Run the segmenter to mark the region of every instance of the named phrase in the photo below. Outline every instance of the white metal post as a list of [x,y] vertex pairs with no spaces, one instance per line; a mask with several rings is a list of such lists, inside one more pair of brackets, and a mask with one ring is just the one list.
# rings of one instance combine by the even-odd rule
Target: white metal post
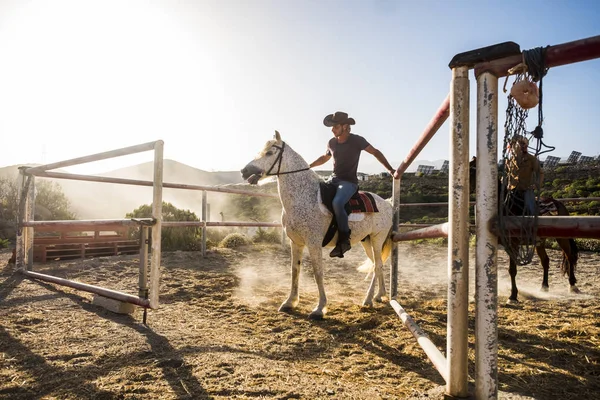
[[23,272],[25,269],[25,230],[22,225],[26,214],[22,210],[21,203],[26,200],[22,198],[27,196],[27,191],[25,191],[25,186],[27,177],[25,173],[27,167],[19,167],[19,181],[17,187],[18,193],[17,198],[19,206],[17,212],[16,248],[15,251],[16,256],[15,263],[16,269]]
[[206,238],[207,226],[206,228],[207,216],[207,191],[202,191],[202,195],[201,218],[204,223],[202,227],[202,232],[201,251],[202,257],[206,257],[206,247],[207,243]]
[[164,143],[162,140],[155,142],[154,151],[154,167],[152,215],[156,221],[152,228],[151,257],[150,276],[150,307],[154,309],[158,307],[159,301],[159,284],[161,256],[161,239],[162,217],[163,161]]
[[[35,176],[30,175],[26,178],[29,182],[27,193],[24,193],[26,200],[24,214],[24,222],[34,221],[35,209]],[[24,253],[26,270],[30,272],[33,268],[34,253],[33,255],[34,227],[27,227],[23,228],[24,236]]]
[[[398,245],[394,241],[391,256],[390,279],[390,300],[396,299],[398,292],[398,263],[399,259],[398,254]],[[401,179],[393,179],[393,223],[392,228],[393,232],[398,232],[399,224],[400,197]]]
[[142,298],[148,298],[148,262],[149,234],[148,236],[149,226],[140,225],[140,243],[139,278],[139,289],[138,296]]
[[468,67],[459,67],[452,70],[452,79],[450,93],[450,157],[449,184],[451,188],[449,192],[449,215],[450,229],[448,237],[448,305],[447,340],[447,354],[449,377],[446,387],[447,394],[458,397],[468,396],[468,245],[469,233],[468,228],[469,182],[469,88]]
[[476,308],[475,331],[475,393],[477,399],[497,399],[498,395],[498,347],[497,306],[498,298],[497,275],[497,255],[498,239],[496,235],[490,232],[488,223],[498,212],[498,172],[497,168],[498,116],[498,78],[490,73],[483,73],[477,79],[477,134],[476,221],[476,279],[475,296]]

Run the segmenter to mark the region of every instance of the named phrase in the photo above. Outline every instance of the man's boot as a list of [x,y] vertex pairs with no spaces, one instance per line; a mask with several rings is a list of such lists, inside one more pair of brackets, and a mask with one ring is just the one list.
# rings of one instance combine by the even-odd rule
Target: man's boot
[[334,249],[330,253],[330,257],[337,257],[342,258],[344,257],[344,253],[351,249],[350,238],[351,230],[344,232],[340,231],[339,234],[337,243]]

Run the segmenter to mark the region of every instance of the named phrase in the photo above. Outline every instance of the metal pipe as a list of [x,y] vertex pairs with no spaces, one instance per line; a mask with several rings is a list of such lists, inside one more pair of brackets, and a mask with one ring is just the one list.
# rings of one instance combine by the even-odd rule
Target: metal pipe
[[498,213],[498,180],[497,157],[498,125],[498,79],[488,72],[477,77],[477,143],[476,208],[476,261],[475,271],[476,277],[475,298],[475,390],[477,399],[496,399],[498,395],[498,338],[497,315],[498,297],[497,274],[497,259],[498,237],[489,231],[486,222]]
[[449,227],[449,223],[441,223],[443,224],[433,225],[421,229],[417,229],[409,232],[399,233],[394,234],[392,238],[394,242],[421,239],[425,239],[443,237],[448,237]]
[[413,319],[402,307],[396,300],[391,300],[390,304],[400,318],[403,323],[409,330],[417,340],[418,344],[419,344],[442,377],[448,383],[448,376],[447,361],[445,357],[435,345],[427,336]]
[[137,305],[143,307],[149,307],[150,303],[148,299],[143,299],[133,295],[100,287],[53,276],[30,271],[23,271],[23,275],[36,279],[46,281],[88,292],[93,293],[109,298]]
[[206,236],[207,231],[206,227],[207,217],[207,192],[203,190],[202,195],[202,199],[201,214],[202,222],[204,222],[204,224],[201,229],[202,229],[201,255],[204,257],[206,256],[206,249],[207,245]]
[[130,219],[107,219],[85,220],[66,220],[44,221],[24,221],[22,226],[26,227],[43,228],[55,228],[58,230],[63,230],[73,228],[73,230],[83,231],[88,230],[92,231],[101,228],[107,228],[105,229],[127,226],[137,226],[141,223],[153,224],[154,220],[151,218],[141,218],[136,220]]
[[162,223],[162,227],[183,227],[190,226],[205,227],[203,226],[212,227],[276,227],[280,227],[283,225],[280,223],[256,222],[237,222],[233,221],[223,222],[186,221],[185,221],[166,221]]
[[36,175],[43,171],[72,166],[90,162],[96,161],[147,151],[154,150],[156,142],[143,143],[145,144],[136,145],[115,150],[103,152],[91,155],[76,158],[49,164],[28,168],[26,172],[29,174]]
[[[596,216],[543,216],[537,218],[537,236],[544,238],[585,238],[600,239],[600,217]],[[511,234],[512,237],[517,237],[521,233],[522,219],[528,217],[505,217],[503,224]],[[489,219],[489,230],[496,234],[500,233],[496,219]]]
[[[398,292],[398,263],[399,257],[397,245],[393,245],[391,255],[390,278],[390,299],[396,299]],[[400,215],[400,199],[401,175],[400,178],[393,180],[393,208],[392,231],[396,232],[398,231]]]
[[[86,181],[105,183],[123,184],[153,187],[153,181],[138,180],[122,178],[106,177],[91,175],[76,174],[57,172],[36,172],[31,175],[47,178]],[[208,191],[226,193],[241,194],[259,197],[277,197],[279,195],[245,190],[227,188],[215,186],[192,185],[175,183],[163,183],[163,188],[181,189],[190,190]]]
[[[600,58],[600,35],[596,36],[552,46],[549,46],[546,50],[545,67],[549,68]],[[486,71],[497,77],[503,77],[508,75],[508,70],[513,67],[522,62],[522,55],[520,54],[477,64],[474,68],[476,78]]]
[[434,116],[426,127],[421,136],[413,147],[409,152],[407,156],[397,169],[400,176],[402,176],[406,170],[418,155],[447,119],[449,115],[450,95],[448,95],[442,103]]
[[468,231],[469,175],[469,87],[468,67],[457,67],[452,70],[452,78],[450,94],[450,158],[449,181],[451,185],[449,196],[449,207],[448,211],[450,226],[448,237],[448,295],[447,352],[449,377],[446,387],[446,393],[451,396],[464,397],[468,394],[468,267],[469,260],[468,253],[469,229]]
[[138,295],[142,298],[148,298],[148,260],[149,238],[148,226],[142,226],[140,229],[140,248],[139,271],[139,290]]

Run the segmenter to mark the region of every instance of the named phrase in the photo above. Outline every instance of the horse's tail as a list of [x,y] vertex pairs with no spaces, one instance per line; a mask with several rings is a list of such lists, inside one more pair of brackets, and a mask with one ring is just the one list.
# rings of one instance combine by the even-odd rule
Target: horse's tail
[[574,239],[570,237],[569,242],[569,255],[563,252],[563,258],[561,266],[561,270],[564,275],[570,275],[571,272],[575,274],[575,270],[578,259],[578,247]]

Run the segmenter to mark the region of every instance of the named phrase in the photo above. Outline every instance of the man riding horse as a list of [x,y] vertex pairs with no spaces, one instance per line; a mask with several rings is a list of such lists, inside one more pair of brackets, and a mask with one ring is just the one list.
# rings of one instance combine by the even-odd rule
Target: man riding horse
[[334,157],[333,173],[330,183],[336,186],[336,193],[332,204],[339,232],[337,244],[331,252],[329,257],[340,257],[351,248],[350,241],[351,233],[348,222],[348,216],[345,210],[346,204],[358,189],[358,182],[357,171],[361,152],[364,150],[373,155],[386,169],[392,176],[396,173],[395,169],[390,165],[386,158],[379,150],[375,148],[362,136],[350,133],[351,125],[355,125],[355,120],[349,117],[347,113],[339,111],[325,117],[323,122],[326,127],[331,127],[334,137],[328,141],[326,152],[310,164],[311,168],[322,165]]

